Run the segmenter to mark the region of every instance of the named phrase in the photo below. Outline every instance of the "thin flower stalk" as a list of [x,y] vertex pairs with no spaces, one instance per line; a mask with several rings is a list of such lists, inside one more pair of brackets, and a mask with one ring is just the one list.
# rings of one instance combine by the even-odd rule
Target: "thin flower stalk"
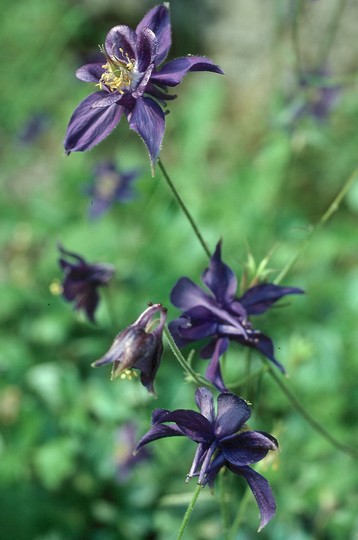
[[180,527],[177,535],[176,540],[181,540],[183,536],[184,531],[187,525],[194,508],[195,504],[197,500],[202,487],[200,484],[197,484],[196,488],[194,492],[191,500],[187,509],[185,513]]
[[190,224],[196,237],[203,248],[209,259],[211,255],[209,249],[200,231],[188,209],[178,192],[169,175],[162,162],[159,157],[158,161],[158,165],[169,188],[171,190],[174,197]]
[[286,276],[296,263],[308,246],[314,236],[317,232],[331,217],[338,209],[343,199],[356,180],[358,179],[358,168],[356,168],[346,181],[332,202],[319,220],[316,225],[311,228],[306,238],[297,252],[288,262],[273,282],[276,285],[280,283]]

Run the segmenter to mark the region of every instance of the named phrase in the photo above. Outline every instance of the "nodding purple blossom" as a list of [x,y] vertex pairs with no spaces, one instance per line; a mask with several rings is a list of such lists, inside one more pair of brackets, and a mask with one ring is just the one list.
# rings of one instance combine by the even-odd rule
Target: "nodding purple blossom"
[[98,288],[108,284],[114,273],[114,267],[108,264],[102,263],[90,264],[84,258],[77,254],[66,250],[61,246],[59,246],[60,255],[59,264],[64,272],[64,279],[62,285],[62,294],[65,299],[70,302],[75,302],[75,310],[83,310],[91,322],[95,322],[95,312],[99,302],[99,297]]
[[[131,377],[133,369],[137,369],[141,372],[140,379],[142,384],[147,388],[148,392],[155,394],[153,384],[155,376],[159,367],[163,351],[162,336],[163,330],[167,315],[167,309],[160,304],[150,304],[148,308],[142,313],[136,321],[118,334],[110,348],[106,354],[91,365],[97,367],[111,363],[113,365],[111,378],[113,379],[120,375],[124,378],[127,376]],[[160,319],[153,321],[153,316],[160,313]]]
[[133,188],[133,183],[138,177],[140,173],[138,169],[130,170],[123,172],[118,169],[115,163],[107,161],[97,165],[94,170],[94,183],[88,188],[87,193],[91,199],[91,203],[89,209],[89,216],[92,220],[98,218],[106,212],[116,202],[126,203],[133,199],[135,195]]
[[259,330],[254,329],[249,319],[249,315],[258,315],[264,313],[277,301],[285,295],[303,293],[302,289],[263,283],[249,288],[240,298],[236,298],[237,284],[237,278],[233,272],[221,259],[221,240],[217,245],[208,268],[202,273],[202,281],[211,292],[207,292],[186,277],[179,279],[171,293],[171,303],[183,311],[181,316],[169,324],[169,329],[174,339],[179,347],[205,339],[209,339],[209,343],[201,350],[201,358],[210,358],[210,362],[206,372],[206,377],[220,390],[225,392],[226,388],[222,378],[219,360],[226,351],[231,340],[248,347],[256,349],[274,363],[284,373],[284,367],[274,358],[274,347],[271,339]]
[[148,150],[152,168],[158,158],[165,130],[165,114],[163,110],[167,100],[175,99],[175,95],[168,94],[167,87],[173,87],[179,84],[188,72],[199,71],[209,71],[222,74],[222,70],[208,58],[199,56],[188,56],[174,59],[160,67],[166,58],[171,45],[171,29],[168,4],[162,4],[151,9],[134,30],[127,26],[116,26],[109,31],[101,51],[104,56],[104,62],[84,65],[76,71],[76,75],[80,80],[97,84],[98,90],[80,103],[70,119],[64,144],[66,153],[89,150],[107,137],[118,124],[123,114],[127,117],[130,129],[134,130],[143,140]]
[[246,424],[251,414],[249,406],[243,399],[231,393],[221,393],[217,400],[217,410],[215,414],[213,396],[207,388],[198,388],[196,392],[196,403],[200,411],[186,410],[181,409],[173,411],[157,409],[152,413],[152,427],[141,439],[136,448],[137,452],[150,442],[164,437],[185,436],[197,443],[198,445],[187,479],[197,476],[199,484],[213,486],[216,477],[222,467],[227,467],[230,471],[245,478],[257,502],[261,517],[259,530],[263,528],[274,515],[276,507],[275,500],[268,482],[265,478],[251,468],[250,465],[262,460],[267,454],[269,450],[278,450],[278,442],[274,437],[264,432],[251,430]]

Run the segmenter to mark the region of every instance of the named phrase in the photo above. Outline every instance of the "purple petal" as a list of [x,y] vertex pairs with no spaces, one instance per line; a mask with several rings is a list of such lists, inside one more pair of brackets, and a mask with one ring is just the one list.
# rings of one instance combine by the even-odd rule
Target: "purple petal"
[[282,373],[286,373],[284,366],[279,362],[278,362],[274,356],[274,348],[272,340],[267,336],[259,332],[255,332],[253,339],[247,340],[239,340],[239,342],[243,344],[256,349],[260,352],[275,364],[279,368]]
[[110,56],[114,56],[118,59],[126,64],[130,61],[137,59],[137,35],[129,26],[119,25],[110,30],[106,37],[105,46],[106,53]]
[[130,128],[138,133],[146,145],[148,150],[152,166],[153,168],[159,155],[164,134],[165,126],[165,117],[161,108],[151,98],[140,98],[137,99],[133,110],[129,113],[128,118]]
[[202,276],[202,281],[214,294],[218,302],[225,305],[231,302],[234,298],[237,288],[237,280],[235,275],[231,269],[221,261],[221,241],[219,241],[216,247],[216,250],[211,258],[209,267],[204,272]]
[[199,305],[201,306],[205,306],[210,308],[213,303],[213,299],[212,299],[197,285],[188,278],[184,277],[180,278],[174,287],[171,292],[170,299],[173,305],[182,310],[186,311]]
[[170,15],[168,7],[165,5],[159,5],[149,11],[138,25],[136,29],[137,35],[146,27],[153,31],[157,40],[157,55],[156,64],[159,65],[165,60],[169,51],[171,44],[171,36]]
[[269,450],[277,450],[278,446],[277,441],[271,436],[265,433],[253,431],[247,431],[221,441],[221,449],[227,461],[236,466],[245,466],[262,460],[267,454]]
[[200,411],[200,413],[212,423],[214,420],[214,404],[213,397],[212,393],[206,387],[201,387],[196,390],[195,397],[196,403]]
[[172,427],[160,424],[156,424],[142,437],[135,448],[135,452],[138,452],[142,447],[151,442],[158,439],[167,437],[178,436],[183,436],[183,433],[178,430],[176,426]]
[[227,389],[222,378],[220,363],[219,361],[221,357],[226,351],[229,345],[229,339],[225,338],[219,338],[216,342],[214,350],[208,367],[205,374],[206,378],[213,383],[213,385],[219,390],[226,393]]
[[305,292],[299,288],[289,287],[285,287],[272,284],[259,284],[247,290],[239,300],[239,301],[245,308],[249,315],[256,315],[264,312],[274,303],[287,294],[302,294]]
[[156,37],[152,31],[148,28],[144,28],[138,35],[137,46],[137,65],[136,67],[139,72],[145,72],[149,65],[153,63],[155,59],[157,50],[157,41]]
[[104,71],[105,71],[101,63],[94,63],[90,64],[87,64],[83,66],[76,71],[76,77],[81,80],[87,82],[93,82],[98,83]]
[[231,393],[223,393],[218,396],[218,408],[215,429],[215,433],[219,439],[222,439],[237,432],[245,423],[250,418],[251,412],[249,407],[243,399]]
[[177,58],[165,64],[158,73],[152,75],[152,81],[157,84],[173,87],[179,84],[188,72],[199,71],[205,71],[214,72],[219,74],[223,74],[223,71],[209,59],[205,57],[195,56],[188,56],[186,57]]
[[64,144],[67,155],[74,151],[84,151],[90,149],[106,138],[117,125],[121,118],[123,110],[121,106],[114,104],[106,108],[93,108],[92,105],[101,98],[105,96],[106,92],[99,92],[92,94],[82,101],[74,112],[69,123]]
[[244,476],[248,483],[258,505],[261,517],[259,531],[269,522],[275,513],[276,507],[276,503],[270,486],[268,482],[265,478],[249,467],[236,467],[228,463],[227,465],[230,470],[236,474]]
[[92,108],[103,108],[108,107],[118,102],[122,99],[122,95],[117,92],[110,93],[108,92],[103,92],[106,94],[92,104]]
[[184,434],[191,439],[197,442],[207,443],[213,440],[213,432],[211,423],[201,414],[195,411],[180,409],[170,412],[169,412],[161,417],[161,422],[175,422],[183,434]]

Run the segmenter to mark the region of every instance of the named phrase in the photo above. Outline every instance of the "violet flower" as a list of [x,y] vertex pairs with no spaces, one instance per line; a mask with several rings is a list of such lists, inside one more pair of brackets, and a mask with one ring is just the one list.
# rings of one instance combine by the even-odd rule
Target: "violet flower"
[[124,203],[132,200],[135,196],[132,185],[139,175],[139,170],[135,169],[124,172],[120,172],[114,163],[108,161],[100,163],[94,170],[94,183],[90,187],[87,192],[91,199],[91,204],[89,210],[89,216],[92,220],[98,218],[104,213],[116,202],[120,202]]
[[94,316],[99,300],[98,288],[108,284],[114,273],[114,269],[110,264],[100,263],[91,264],[86,262],[84,258],[59,246],[61,256],[59,260],[60,266],[64,272],[64,279],[62,285],[62,294],[65,299],[70,302],[75,301],[75,310],[83,310],[91,322],[95,322]]
[[177,97],[167,93],[167,87],[173,87],[179,84],[187,73],[193,71],[209,71],[222,74],[222,70],[206,57],[190,56],[175,59],[160,67],[166,58],[171,45],[171,29],[168,4],[162,4],[151,9],[137,26],[135,31],[127,26],[120,25],[111,29],[101,50],[104,56],[104,62],[84,65],[75,74],[81,81],[96,83],[100,90],[92,94],[80,103],[70,119],[64,144],[66,153],[88,150],[103,140],[116,127],[124,112],[129,123],[129,127],[139,135],[147,146],[152,167],[158,158],[165,130],[165,115],[161,106],[166,106],[166,101]]
[[[93,363],[91,367],[98,367],[107,364],[112,363],[113,365],[111,378],[113,379],[120,375],[124,378],[132,375],[132,369],[137,369],[141,372],[140,379],[142,384],[147,388],[148,392],[155,394],[153,384],[156,373],[159,367],[163,351],[162,336],[163,330],[167,315],[167,310],[160,304],[150,304],[148,308],[142,313],[136,321],[117,335],[113,343],[107,353],[98,360]],[[152,319],[156,313],[160,313],[160,319],[156,327],[152,329],[154,322]]]
[[[180,409],[172,411],[157,408],[152,415],[152,427],[141,439],[136,448],[136,452],[149,443],[160,438],[176,436],[185,436],[197,443],[198,445],[187,479],[198,476],[198,483],[204,486],[208,484],[213,487],[215,479],[221,468],[226,467],[234,473],[245,478],[257,502],[261,517],[259,530],[263,528],[274,515],[276,507],[275,500],[268,482],[265,478],[251,468],[250,465],[263,459],[267,454],[269,450],[278,450],[277,440],[272,436],[264,432],[251,430],[246,424],[251,415],[250,408],[244,400],[231,393],[221,393],[218,397],[216,415],[214,409],[213,395],[207,388],[198,388],[196,392],[196,402],[200,412]],[[168,427],[167,422],[175,424]]]
[[219,390],[226,390],[221,373],[219,361],[228,348],[230,340],[236,341],[242,345],[256,349],[274,363],[284,373],[284,367],[274,358],[274,347],[271,339],[259,330],[254,329],[248,317],[261,314],[270,308],[274,303],[287,294],[300,294],[304,292],[300,288],[286,287],[263,283],[249,288],[240,298],[236,298],[237,284],[237,278],[233,272],[221,259],[221,240],[217,245],[208,267],[201,276],[204,284],[211,292],[206,292],[187,277],[180,278],[171,292],[171,302],[183,312],[181,316],[169,324],[169,329],[175,341],[179,347],[201,340],[210,338],[209,342],[201,351],[201,357],[211,359],[205,375]]

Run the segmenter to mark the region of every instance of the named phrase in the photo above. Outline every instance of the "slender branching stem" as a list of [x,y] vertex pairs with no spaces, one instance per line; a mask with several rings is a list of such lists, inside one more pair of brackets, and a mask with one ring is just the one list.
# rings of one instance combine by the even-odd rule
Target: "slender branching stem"
[[198,483],[194,492],[191,500],[183,518],[176,540],[181,540],[182,537],[191,515],[200,492],[202,488],[203,487],[199,484]]
[[[310,415],[283,380],[281,376],[277,375],[273,368],[269,367],[268,372],[293,406],[312,428],[324,438],[334,447],[344,453],[349,454],[352,458],[358,459],[358,451],[353,447],[339,441],[326,430],[322,426],[319,422],[318,422]],[[266,359],[263,360],[267,363]]]
[[246,488],[245,492],[240,502],[239,508],[230,530],[229,536],[229,540],[236,540],[237,538],[237,533],[245,515],[247,505],[250,499],[250,492],[249,488]]
[[346,181],[332,202],[319,220],[316,225],[311,228],[306,238],[297,252],[288,262],[273,282],[275,284],[279,284],[292,268],[303,253],[316,233],[331,217],[338,209],[344,197],[353,184],[358,178],[358,168],[356,168]]
[[158,161],[158,165],[173,195],[189,222],[199,242],[203,248],[209,259],[211,255],[209,249],[201,234],[199,229],[194,220],[183,200],[179,194],[160,158]]
[[190,379],[194,382],[199,386],[205,386],[214,389],[216,388],[206,379],[199,374],[195,372],[189,363],[184,357],[175,342],[167,326],[165,324],[164,329],[164,333],[166,337],[170,347],[174,355]]

